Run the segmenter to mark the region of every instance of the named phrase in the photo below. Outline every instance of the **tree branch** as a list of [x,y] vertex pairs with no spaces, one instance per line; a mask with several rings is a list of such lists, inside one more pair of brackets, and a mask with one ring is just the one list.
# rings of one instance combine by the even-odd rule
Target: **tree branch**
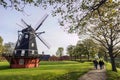
[[94,11],[99,9],[99,7],[103,5],[107,0],[101,0],[98,4],[94,5],[91,7],[90,8],[91,11]]

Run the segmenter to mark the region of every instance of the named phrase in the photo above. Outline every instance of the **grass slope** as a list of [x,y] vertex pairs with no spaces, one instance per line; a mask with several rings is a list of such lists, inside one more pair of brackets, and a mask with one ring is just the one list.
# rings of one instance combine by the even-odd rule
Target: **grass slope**
[[111,70],[111,64],[109,63],[106,64],[107,72],[107,80],[120,80],[120,68],[117,68],[118,72],[115,72]]
[[89,70],[93,67],[92,64],[93,63],[88,62],[82,63],[71,61],[63,61],[59,62],[40,62],[40,66],[37,68],[28,68],[24,69],[26,68],[16,69],[11,69],[9,68],[9,64],[6,62],[0,62],[0,80],[77,80],[78,78],[79,77]]

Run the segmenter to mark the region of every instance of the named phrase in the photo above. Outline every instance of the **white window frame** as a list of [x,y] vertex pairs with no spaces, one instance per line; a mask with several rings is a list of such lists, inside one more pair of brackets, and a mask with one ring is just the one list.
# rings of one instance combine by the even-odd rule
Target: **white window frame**
[[32,54],[36,53],[34,52],[36,51],[32,50]]
[[35,44],[33,43],[31,43],[31,45],[33,48]]
[[25,52],[25,50],[21,50],[21,56],[24,56]]
[[14,51],[15,55],[17,51],[15,49]]

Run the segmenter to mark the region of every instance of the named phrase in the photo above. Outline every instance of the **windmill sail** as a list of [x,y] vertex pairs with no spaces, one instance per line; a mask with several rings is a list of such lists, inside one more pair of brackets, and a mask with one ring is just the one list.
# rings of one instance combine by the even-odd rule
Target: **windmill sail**
[[22,28],[26,28],[21,25],[17,23],[16,24]]
[[29,25],[22,19],[21,18],[22,23],[26,26],[28,27]]
[[44,15],[44,16],[39,22],[39,24],[35,30],[36,32],[38,30],[45,20],[48,16],[48,14]]
[[43,44],[49,49],[50,49],[50,45],[40,36],[36,34],[36,35]]

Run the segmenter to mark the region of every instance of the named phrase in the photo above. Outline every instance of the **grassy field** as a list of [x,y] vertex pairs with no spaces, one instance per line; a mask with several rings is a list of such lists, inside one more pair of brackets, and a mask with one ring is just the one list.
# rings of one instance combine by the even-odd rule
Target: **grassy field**
[[117,68],[118,72],[115,72],[111,71],[111,64],[109,63],[106,64],[107,72],[107,80],[120,80],[120,68]]
[[82,63],[71,61],[62,61],[60,62],[40,62],[40,66],[37,68],[31,68],[23,69],[25,68],[17,69],[11,69],[9,68],[9,64],[6,62],[0,62],[0,80],[77,80],[78,78],[79,77],[85,73],[92,68],[93,68],[93,66],[91,62],[86,62]]

